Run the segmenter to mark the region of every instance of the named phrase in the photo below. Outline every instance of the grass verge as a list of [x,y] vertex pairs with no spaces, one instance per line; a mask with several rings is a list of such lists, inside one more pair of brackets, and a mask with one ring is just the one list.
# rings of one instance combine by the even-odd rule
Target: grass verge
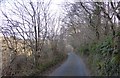
[[36,71],[29,76],[42,76],[47,75],[51,72],[64,61],[67,57],[67,55],[60,54],[55,57],[54,58],[54,59],[48,62],[43,64],[39,64],[38,68],[35,70]]

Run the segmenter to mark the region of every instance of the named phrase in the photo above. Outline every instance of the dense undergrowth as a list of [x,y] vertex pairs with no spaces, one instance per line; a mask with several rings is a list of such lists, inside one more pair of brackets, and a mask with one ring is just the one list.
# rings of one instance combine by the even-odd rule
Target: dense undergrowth
[[117,43],[111,38],[113,37],[107,37],[107,38],[101,41],[95,42],[88,44],[85,45],[80,48],[80,51],[82,55],[86,55],[88,58],[88,60],[87,60],[90,66],[93,73],[92,73],[93,75],[112,76],[116,76],[120,75],[120,55],[118,50],[115,46]]
[[67,55],[61,54],[60,54],[56,56],[50,61],[45,63],[40,63],[37,68],[37,70],[36,70],[31,74],[29,75],[43,75],[45,71],[47,71],[51,68],[60,63],[67,57]]
[[28,62],[24,61],[26,62],[23,61],[18,64],[15,64],[17,63],[10,65],[12,66],[7,67],[6,70],[4,70],[2,74],[5,73],[3,74],[7,74],[3,76],[40,76],[44,75],[45,72],[50,70],[51,68],[55,68],[53,67],[59,64],[66,59],[67,55],[62,53],[58,53],[58,54],[50,58],[47,57],[46,59],[41,59],[45,61],[41,62],[39,62],[36,68],[34,65],[32,59],[30,59],[30,56],[27,61]]

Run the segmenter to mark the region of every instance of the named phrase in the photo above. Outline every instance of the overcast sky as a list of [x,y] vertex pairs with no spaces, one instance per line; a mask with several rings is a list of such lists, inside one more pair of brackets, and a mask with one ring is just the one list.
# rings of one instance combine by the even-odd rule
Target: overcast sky
[[[74,0],[51,0],[52,1],[50,7],[51,13],[55,13],[58,17],[62,12],[61,13],[62,9],[60,6],[65,2],[68,1],[72,2]],[[5,12],[8,12],[10,10],[8,9],[13,9],[12,5],[13,7],[13,2],[16,0],[2,0],[0,3],[0,11],[2,10]],[[2,22],[3,16],[2,18],[2,13],[0,12],[0,16],[1,16],[0,21],[0,26],[2,26]],[[46,2],[51,1],[49,0],[42,0],[40,1],[45,1]],[[31,0],[32,2],[36,1],[38,0]],[[23,0],[24,1],[31,1],[29,0]],[[22,0],[18,0],[18,1],[22,1]],[[0,29],[1,31],[1,27]],[[14,18],[15,18],[15,17],[14,16]],[[16,19],[17,19],[17,18],[16,17]],[[0,33],[0,35],[1,35],[1,34]]]
[[[72,2],[74,1],[77,2],[77,1],[81,1],[84,2],[84,1],[91,1],[91,0],[52,0],[52,3],[50,8],[52,13],[56,13],[56,15],[58,15],[59,16],[62,13],[62,10],[60,6],[65,2]],[[12,9],[12,7],[11,6],[12,6],[12,2],[14,2],[15,0],[0,0],[1,2],[0,2],[0,11],[1,11],[1,8],[3,11],[8,11],[8,9]],[[1,12],[0,12],[0,27],[2,25],[2,19],[3,18]],[[104,1],[104,0],[93,0],[93,1]],[[44,0],[46,2],[50,1],[50,0]],[[23,0],[23,1],[30,1],[30,0]],[[119,0],[112,0],[112,1],[119,1]],[[37,1],[37,0],[31,0],[32,1],[34,2],[34,1]],[[110,1],[110,0],[105,0],[105,1]],[[18,1],[21,1],[21,0],[18,0]],[[43,1],[43,0],[40,0]],[[1,31],[1,28],[0,28]],[[11,4],[11,5],[10,4]],[[1,34],[0,35],[1,35]]]

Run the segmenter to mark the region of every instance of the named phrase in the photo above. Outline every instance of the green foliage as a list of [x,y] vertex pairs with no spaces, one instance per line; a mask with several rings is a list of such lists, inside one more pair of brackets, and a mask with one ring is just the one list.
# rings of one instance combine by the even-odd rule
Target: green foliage
[[88,57],[89,53],[89,49],[88,46],[80,46],[82,47],[78,50],[80,51],[82,55],[87,55]]
[[103,41],[101,41],[97,43],[92,43],[88,45],[85,45],[83,48],[82,46],[80,50],[84,55],[87,53],[83,53],[87,51],[86,50],[87,49],[88,49],[87,52],[88,50],[89,52],[89,60],[88,60],[90,65],[92,66],[90,67],[94,67],[93,70],[98,72],[95,72],[96,75],[106,75],[108,76],[115,75],[113,76],[120,75],[120,54],[114,54],[114,52],[118,50],[114,49],[114,45],[115,43],[112,38],[113,37],[108,37]]
[[48,70],[54,66],[58,64],[66,58],[66,55],[65,55],[61,53],[60,53],[54,57],[54,59],[48,62],[44,63],[40,63],[36,69],[31,73],[30,74],[29,76],[42,75],[42,73],[46,71],[47,70]]
[[117,31],[116,36],[120,36],[120,32],[118,32]]

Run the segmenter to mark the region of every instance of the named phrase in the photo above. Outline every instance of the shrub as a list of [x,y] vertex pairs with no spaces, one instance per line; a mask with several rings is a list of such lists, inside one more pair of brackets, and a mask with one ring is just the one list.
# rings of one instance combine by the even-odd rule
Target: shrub
[[117,52],[116,51],[118,50],[114,49],[114,45],[117,44],[113,41],[112,37],[108,36],[110,37],[108,37],[104,40],[97,43],[95,43],[95,42],[88,45],[83,46],[80,50],[85,55],[88,50],[89,58],[88,56],[89,60],[88,60],[90,65],[93,67],[94,71],[98,71],[93,74],[98,75],[105,75],[109,76],[113,75],[117,76],[115,75],[120,75],[120,54]]

